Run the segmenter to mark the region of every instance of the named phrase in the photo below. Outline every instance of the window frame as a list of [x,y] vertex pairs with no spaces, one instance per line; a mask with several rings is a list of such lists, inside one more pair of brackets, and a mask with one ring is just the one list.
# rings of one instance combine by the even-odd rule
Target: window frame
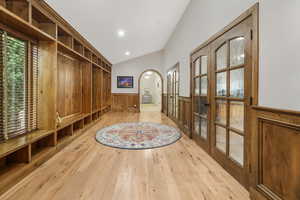
[[[1,23],[0,24],[0,30],[7,34],[7,36],[15,38],[24,42],[25,44],[25,60],[24,79],[25,85],[24,83],[25,93],[25,128],[13,132],[9,132],[9,134],[5,129],[5,124],[2,128],[4,140],[0,140],[0,144],[14,138],[22,136],[39,129],[38,126],[38,108],[39,102],[37,99],[36,111],[36,129],[32,129],[28,127],[32,125],[30,119],[31,114],[32,114],[30,110],[32,105],[30,104],[33,102],[30,102],[32,94],[28,93],[32,93],[31,88],[31,79],[29,79],[33,77],[33,53],[32,55],[33,50],[32,46],[36,45],[38,49],[38,42],[39,41],[34,38],[29,37],[19,32],[14,30],[7,26]],[[37,85],[37,92],[39,91],[39,76],[38,74],[36,83]],[[2,114],[3,118],[2,120],[4,121],[6,117],[5,115],[6,114]],[[37,97],[38,100],[39,98],[39,94],[40,93],[36,93]],[[1,92],[5,93],[5,87],[3,87],[3,91]],[[3,107],[2,112],[4,113],[5,109]],[[38,63],[37,69],[39,69],[39,65]],[[10,138],[9,135],[13,135]],[[38,57],[39,59],[39,54]],[[5,65],[4,63],[3,66]]]

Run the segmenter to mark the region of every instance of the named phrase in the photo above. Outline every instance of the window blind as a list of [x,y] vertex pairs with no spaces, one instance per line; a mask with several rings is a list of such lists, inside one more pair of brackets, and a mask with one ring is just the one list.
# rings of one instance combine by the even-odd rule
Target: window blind
[[38,75],[39,71],[38,66],[38,58],[39,54],[37,45],[11,36],[4,31],[0,31],[1,38],[0,41],[0,62],[1,66],[0,77],[0,97],[2,103],[0,107],[0,118],[1,122],[0,129],[0,143],[6,140],[37,129],[38,125],[37,113],[38,107]]
[[4,125],[3,108],[4,99],[3,96],[3,83],[2,79],[4,66],[4,32],[0,30],[0,98],[1,102],[0,107],[0,142],[3,142],[5,140],[4,129]]
[[27,108],[29,117],[27,131],[32,131],[37,129],[38,127],[38,107],[37,107],[39,103],[38,92],[38,80],[39,70],[38,65],[39,67],[38,60],[39,55],[38,46],[35,44],[31,44],[30,48],[31,54],[31,59],[30,66],[28,69],[28,83],[27,87],[28,95],[28,104]]
[[5,126],[4,131],[6,132],[8,139],[24,133],[26,132],[26,119],[27,121],[26,112],[26,62],[26,42],[20,40],[6,35],[5,40],[5,60],[3,81],[4,85],[4,124]]

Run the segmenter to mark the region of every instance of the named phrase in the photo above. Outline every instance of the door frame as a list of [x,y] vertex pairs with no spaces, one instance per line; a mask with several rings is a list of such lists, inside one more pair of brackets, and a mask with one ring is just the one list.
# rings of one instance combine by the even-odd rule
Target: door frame
[[154,69],[148,69],[144,71],[140,74],[138,81],[138,91],[139,103],[139,107],[138,109],[140,113],[141,102],[140,101],[141,97],[140,99],[141,90],[140,92],[141,88],[140,83],[141,83],[141,79],[144,73],[149,72],[149,71],[152,72],[157,73],[160,77],[162,83],[161,88],[162,88],[161,91],[161,112],[163,112],[163,95],[164,81],[163,77],[159,71]]
[[[212,36],[205,42],[192,51],[190,55],[190,95],[192,98],[194,88],[192,84],[193,78],[193,60],[195,60],[199,51],[205,47],[210,45],[213,42],[219,38],[224,34],[232,29],[248,18],[252,17],[251,40],[252,40],[251,47],[252,47],[251,52],[251,61],[252,59],[251,67],[252,71],[251,76],[251,88],[249,101],[250,101],[249,115],[251,116],[254,111],[253,108],[258,105],[258,88],[259,84],[258,80],[259,76],[259,20],[259,3],[255,3],[254,5],[243,13],[232,22],[220,31]],[[252,161],[250,156],[253,149],[257,148],[253,142],[253,135],[250,133],[245,142],[245,150],[248,155],[248,159],[244,161],[244,166],[246,175],[245,176],[245,180],[239,180],[245,188],[249,189],[249,184],[252,166],[251,165]],[[255,122],[251,122],[250,121],[249,126]],[[247,131],[251,132],[251,128]],[[229,172],[233,175],[231,171],[230,169]],[[210,153],[211,157],[213,155]],[[191,114],[193,115],[193,111]],[[192,112],[193,108],[192,106]]]
[[[176,70],[178,73],[178,99],[180,95],[179,96],[180,88],[180,64],[178,61],[175,65],[167,70],[167,77],[166,75],[167,83],[167,91],[166,89],[167,93],[166,91],[167,101],[166,100],[167,108],[167,116],[171,119],[177,123],[179,119],[174,118],[171,116],[169,116],[169,92],[168,94],[169,90],[168,79],[169,75],[168,73],[172,71],[173,73]],[[179,112],[179,110],[178,108],[178,111],[176,111]],[[178,117],[179,115],[179,113],[178,113]]]
[[[211,71],[209,68],[211,64],[211,62],[210,53],[211,49],[209,45],[207,45],[197,51],[194,55],[194,60],[191,60],[191,91],[192,109],[192,114],[191,119],[192,123],[191,138],[195,140],[197,144],[203,148],[206,152],[210,153],[211,147],[211,136],[210,132],[211,130],[210,123],[212,118],[211,117],[211,83],[210,85],[211,79]],[[194,62],[199,59],[200,59],[199,63],[200,61],[201,63],[201,57],[206,56],[207,56],[207,72],[205,76],[207,77],[207,92],[206,96],[207,102],[206,106],[208,107],[207,114],[207,138],[205,139],[200,136],[201,135],[197,136],[194,132],[194,125],[195,115],[193,111],[194,105],[195,104],[194,97],[195,81],[194,83],[195,78],[194,73]],[[200,98],[201,100],[201,87],[199,87],[199,103],[201,103]],[[201,71],[198,76],[199,80],[200,82],[201,80]],[[199,116],[197,117],[200,121],[201,124],[201,117],[203,120],[203,117]],[[201,134],[201,125],[200,123],[199,131]]]

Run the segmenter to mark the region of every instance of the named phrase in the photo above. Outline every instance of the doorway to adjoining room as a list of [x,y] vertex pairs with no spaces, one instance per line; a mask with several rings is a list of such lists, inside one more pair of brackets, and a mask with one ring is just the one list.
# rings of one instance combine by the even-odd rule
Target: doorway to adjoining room
[[158,72],[154,70],[147,70],[141,74],[139,81],[139,89],[140,107],[140,111],[143,112],[160,112],[162,109],[162,92],[163,84],[162,77],[159,72]]

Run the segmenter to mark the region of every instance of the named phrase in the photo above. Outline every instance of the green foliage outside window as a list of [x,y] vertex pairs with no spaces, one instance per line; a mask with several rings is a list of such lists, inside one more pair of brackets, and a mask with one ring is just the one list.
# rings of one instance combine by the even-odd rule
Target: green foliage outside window
[[4,49],[5,47],[4,54],[5,61],[4,64],[4,92],[6,117],[7,131],[8,133],[18,131],[21,129],[25,129],[25,122],[26,96],[25,81],[26,59],[26,44],[25,42],[6,35]]

